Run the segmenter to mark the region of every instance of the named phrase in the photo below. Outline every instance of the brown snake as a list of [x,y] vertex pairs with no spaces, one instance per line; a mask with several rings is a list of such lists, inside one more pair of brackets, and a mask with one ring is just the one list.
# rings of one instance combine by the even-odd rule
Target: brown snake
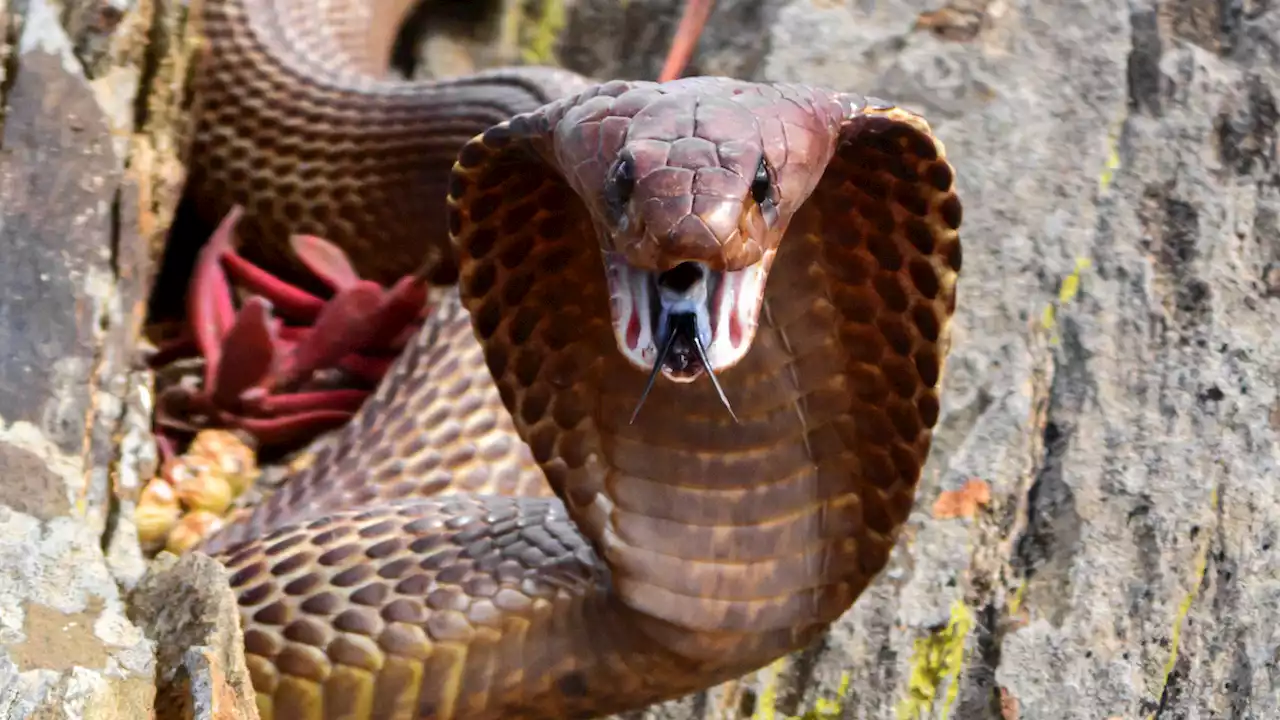
[[[566,70],[511,68],[435,84],[385,79],[387,49],[410,1],[375,4],[360,0],[205,0],[201,18],[207,43],[197,76],[190,187],[207,218],[243,204],[242,253],[281,272],[289,271],[288,233],[315,233],[345,248],[362,275],[389,283],[434,257],[430,278],[456,284],[353,422],[317,445],[277,493],[231,522],[202,548],[225,563],[241,608],[247,658],[263,718],[590,718],[673,698],[743,674],[810,642],[847,609],[884,565],[911,507],[936,420],[960,259],[961,207],[943,148],[920,117],[878,101],[802,85],[749,83],[720,78],[595,84]],[[666,338],[677,340],[634,423],[629,422]],[[730,416],[703,367],[705,356],[737,420]]]

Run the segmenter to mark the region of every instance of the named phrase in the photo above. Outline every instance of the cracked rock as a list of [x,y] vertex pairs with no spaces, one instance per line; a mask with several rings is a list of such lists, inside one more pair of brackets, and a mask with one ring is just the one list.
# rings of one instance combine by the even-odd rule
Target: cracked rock
[[[1280,716],[1280,634],[1273,619],[1280,610],[1280,493],[1276,485],[1280,420],[1277,274],[1280,257],[1280,159],[1277,148],[1280,94],[1280,6],[1254,2],[1090,2],[737,0],[718,2],[690,71],[819,84],[881,97],[923,113],[947,147],[964,201],[965,262],[941,420],[913,513],[887,570],[820,644],[756,676],[628,718],[746,718],[769,709],[792,717],[841,696],[843,718],[1259,718]],[[577,0],[560,46],[562,60],[578,71],[652,78],[679,18],[677,0]],[[935,500],[977,478],[990,485],[991,500],[972,517],[934,518]]]
[[[151,5],[114,14],[104,5],[62,7],[49,0],[0,3],[0,202],[0,350],[0,718],[143,718],[151,716],[155,695],[155,645],[127,616],[123,593],[146,569],[131,520],[131,494],[154,465],[146,382],[133,362],[151,268],[147,222],[168,201],[165,179],[131,150],[131,144],[155,140],[134,116],[144,63],[147,24],[168,14]],[[72,36],[62,25],[63,11],[83,21]],[[87,22],[93,12],[107,12],[111,23]]]
[[142,626],[157,643],[157,717],[161,720],[255,720],[258,714],[243,652],[243,636],[239,624],[238,609],[224,569],[217,561],[197,552],[179,558],[165,552],[130,595],[130,617]]
[[47,521],[0,507],[0,634],[0,717],[32,717],[45,712],[47,717],[101,717],[136,718],[146,714],[154,696],[152,643],[126,619],[122,600],[104,562],[98,540],[87,525],[74,518],[58,518]]

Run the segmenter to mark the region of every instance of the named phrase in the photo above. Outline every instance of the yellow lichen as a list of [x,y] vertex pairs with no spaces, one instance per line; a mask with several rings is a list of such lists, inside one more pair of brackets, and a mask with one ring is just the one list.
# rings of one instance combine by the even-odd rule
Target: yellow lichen
[[767,667],[768,678],[763,685],[751,720],[834,720],[839,717],[843,709],[843,701],[848,689],[851,679],[848,672],[842,673],[841,681],[837,689],[835,698],[817,698],[814,703],[814,707],[797,716],[783,715],[779,714],[776,707],[778,683],[787,660],[784,656]]
[[753,715],[753,720],[777,720],[776,708],[777,690],[777,684],[782,670],[786,664],[786,657],[777,660],[766,668],[769,675],[762,688]]
[[944,694],[941,718],[945,720],[958,694],[959,686],[957,682],[964,660],[966,639],[974,624],[973,613],[963,601],[958,598],[952,605],[948,623],[944,628],[915,641],[908,683],[908,696],[897,704],[897,717],[901,720],[914,720],[931,714],[940,692]]
[[850,683],[850,676],[848,672],[844,672],[841,677],[841,681],[836,690],[836,695],[835,699],[821,698],[816,698],[814,707],[795,720],[834,720],[842,715],[843,702]]
[[521,23],[519,38],[521,58],[524,63],[532,65],[556,65],[555,44],[566,23],[566,13],[563,0],[530,0],[520,13]]
[[1055,307],[1052,303],[1048,303],[1043,309],[1041,316],[1041,324],[1044,329],[1050,330],[1054,328],[1056,324],[1056,318]]
[[1112,131],[1108,133],[1106,140],[1107,159],[1099,178],[1099,194],[1105,194],[1110,188],[1115,176],[1116,171],[1121,168],[1121,160],[1118,150],[1120,135],[1123,125],[1123,121],[1118,121],[1113,126]]
[[1024,601],[1027,588],[1027,584],[1024,578],[1017,588],[1012,599],[1011,598],[1008,608],[1009,615],[1016,615],[1021,608]]
[[1077,258],[1074,271],[1065,278],[1059,291],[1059,303],[1065,305],[1072,301],[1078,293],[1081,273],[1091,267],[1091,259],[1082,257]]
[[1121,162],[1118,150],[1114,144],[1109,148],[1108,158],[1103,171],[1099,179],[1099,191],[1105,193],[1109,188],[1114,178],[1115,172],[1121,167]]
[[[1207,569],[1208,557],[1212,533],[1203,532],[1196,554],[1191,586],[1180,602],[1176,613],[1171,631],[1169,655],[1165,664],[1159,692],[1155,693],[1156,698],[1161,696],[1175,667],[1178,655],[1183,625],[1197,595]],[[1219,499],[1216,486],[1211,492],[1210,501],[1212,508],[1217,511]],[[1154,714],[1149,714],[1146,720],[1154,720]]]
[[1086,270],[1091,267],[1091,259],[1084,257],[1078,257],[1072,272],[1063,279],[1056,299],[1046,304],[1041,315],[1041,325],[1043,329],[1053,333],[1049,344],[1056,345],[1059,339],[1056,332],[1056,316],[1059,308],[1065,306],[1074,300],[1079,292],[1082,274]]

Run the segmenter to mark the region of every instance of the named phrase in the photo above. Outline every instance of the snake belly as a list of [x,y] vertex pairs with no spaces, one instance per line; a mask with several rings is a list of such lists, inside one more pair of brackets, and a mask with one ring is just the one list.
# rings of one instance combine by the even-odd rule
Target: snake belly
[[[206,0],[200,16],[207,43],[196,77],[190,189],[209,218],[242,204],[242,253],[280,273],[298,270],[285,242],[290,233],[319,234],[344,248],[361,274],[386,283],[429,264],[432,281],[451,286],[425,326],[351,423],[312,447],[276,494],[238,515],[201,548],[225,564],[240,607],[248,663],[262,718],[591,718],[674,698],[740,675],[808,644],[848,608],[883,567],[911,508],[935,424],[959,270],[961,209],[945,150],[922,118],[881,101],[805,85],[740,82],[726,78],[597,83],[558,69],[502,69],[446,82],[414,83],[385,79],[385,52],[408,5],[342,0]],[[737,418],[730,418],[711,383],[657,380],[634,424],[629,420],[649,376],[631,320],[653,321],[637,303],[620,302],[616,267],[648,279],[690,261],[721,278],[759,277],[716,301],[733,305],[740,327],[708,336],[739,350],[715,375]]]

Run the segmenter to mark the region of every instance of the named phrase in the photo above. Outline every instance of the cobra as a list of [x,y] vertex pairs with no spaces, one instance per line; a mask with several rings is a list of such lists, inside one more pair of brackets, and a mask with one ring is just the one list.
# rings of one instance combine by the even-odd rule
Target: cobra
[[429,83],[388,79],[385,57],[410,1],[205,0],[199,20],[207,42],[196,75],[189,186],[200,212],[214,220],[239,204],[241,252],[285,275],[298,269],[285,241],[290,232],[323,235],[346,251],[362,275],[386,283],[413,271],[450,290],[353,420],[311,448],[277,493],[235,516],[201,548],[225,564],[239,602],[247,659],[261,715],[269,718],[560,718],[601,716],[669,699],[736,677],[808,644],[849,608],[883,567],[911,508],[936,421],[961,261],[961,206],[945,148],[921,117],[883,101],[814,86],[701,77],[664,82],[598,82],[558,68],[511,68]]

